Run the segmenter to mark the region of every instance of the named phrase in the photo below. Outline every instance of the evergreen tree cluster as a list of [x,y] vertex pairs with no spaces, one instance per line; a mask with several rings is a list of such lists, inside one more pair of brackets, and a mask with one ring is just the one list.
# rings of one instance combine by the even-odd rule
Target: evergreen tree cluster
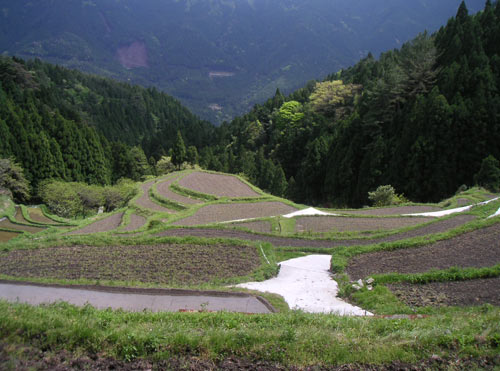
[[174,147],[178,132],[182,134],[188,146],[201,147],[210,143],[214,128],[211,124],[200,120],[172,98],[152,88],[147,89],[55,66],[36,60],[26,62],[17,58],[0,57],[0,158],[14,158],[25,170],[25,174],[35,191],[39,183],[46,179],[56,179],[94,184],[109,184],[123,177],[139,180],[143,175],[152,173],[152,165]]
[[[321,83],[313,82],[285,98],[278,90],[274,97],[245,115],[221,126],[219,130],[219,142],[201,155],[207,168],[237,173],[242,172],[258,185],[272,191],[269,179],[283,171],[288,196],[299,202],[345,206],[362,206],[368,203],[368,192],[388,183],[413,201],[436,201],[453,194],[461,184],[472,185],[484,159],[490,155],[500,159],[500,36],[500,3],[487,0],[484,11],[469,16],[465,3],[461,4],[456,16],[432,36],[424,32],[398,50],[387,51],[377,60],[370,54],[354,66],[329,76]],[[258,166],[266,160],[267,166]]]

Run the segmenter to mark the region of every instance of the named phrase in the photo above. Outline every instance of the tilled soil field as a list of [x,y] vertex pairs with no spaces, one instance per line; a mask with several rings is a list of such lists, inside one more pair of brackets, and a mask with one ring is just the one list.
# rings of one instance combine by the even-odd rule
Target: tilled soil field
[[27,224],[31,224],[28,220],[27,221],[23,215],[22,211],[20,207],[16,207],[15,220],[18,222]]
[[175,177],[158,183],[157,188],[158,193],[164,197],[168,199],[179,203],[188,205],[195,204],[199,204],[203,202],[203,201],[197,199],[184,196],[178,194],[174,192],[169,188],[172,183],[178,178]]
[[297,218],[296,223],[296,232],[310,231],[319,233],[326,232],[366,231],[387,230],[396,229],[425,223],[434,220],[433,218],[417,217],[382,218],[358,218],[348,217],[326,216],[305,216]]
[[194,236],[210,238],[231,238],[255,241],[255,240],[269,242],[275,246],[307,247],[326,248],[341,246],[347,246],[366,245],[384,242],[392,242],[414,237],[445,232],[475,219],[475,217],[470,215],[459,215],[449,219],[437,221],[434,223],[423,226],[410,231],[399,233],[385,237],[370,239],[321,240],[311,240],[300,238],[291,238],[275,236],[268,236],[258,235],[241,231],[196,228],[186,229],[170,229],[159,233],[155,236]]
[[214,174],[201,172],[193,172],[179,180],[179,186],[202,193],[214,195],[220,197],[259,197],[260,195],[247,185],[235,177],[227,175]]
[[45,229],[44,227],[38,227],[30,225],[24,225],[16,224],[11,222],[6,217],[4,220],[0,221],[0,228],[2,228],[14,230],[18,230],[32,233],[36,233],[41,231]]
[[243,227],[258,233],[270,233],[271,231],[271,223],[268,221],[250,221],[248,222],[244,222],[226,224],[229,226],[234,227]]
[[488,267],[500,263],[500,222],[491,226],[477,230],[446,240],[441,241],[422,247],[402,249],[391,251],[381,251],[369,253],[354,257],[349,263],[346,271],[352,279],[363,278],[373,274],[389,273],[393,272],[400,273],[412,273],[425,272],[431,269],[444,269],[456,266],[461,267]]
[[493,278],[446,282],[436,282],[425,284],[414,284],[406,283],[392,284],[388,285],[392,292],[401,300],[411,307],[418,306],[461,306],[489,304],[500,306],[500,277]]
[[143,194],[140,198],[135,201],[136,204],[142,207],[152,210],[160,212],[173,213],[173,211],[162,206],[152,201],[149,196],[149,191],[152,186],[154,183],[154,181],[150,181],[141,185],[142,191],[143,189]]
[[147,219],[145,217],[138,215],[134,214],[130,214],[130,223],[122,230],[125,231],[132,231],[137,229],[141,227],[146,223]]
[[28,212],[29,215],[32,220],[40,223],[57,225],[60,224],[56,221],[51,219],[44,215],[41,209],[39,208],[30,208],[29,207]]
[[0,231],[0,243],[9,241],[10,240],[18,236],[19,234],[20,233],[4,231]]
[[68,235],[72,235],[87,234],[110,231],[116,229],[121,223],[122,218],[124,213],[117,213],[103,219],[90,224],[78,230],[72,231],[65,234]]
[[400,207],[393,207],[370,209],[348,210],[336,210],[331,212],[337,213],[361,215],[380,216],[397,215],[406,214],[421,213],[439,211],[443,209],[431,206],[402,206]]
[[187,226],[200,225],[235,220],[256,218],[281,215],[295,211],[298,209],[280,202],[259,202],[257,203],[242,203],[218,204],[208,205],[201,208],[193,215],[176,222],[172,225],[183,225]]
[[16,250],[0,254],[0,273],[17,277],[41,277],[59,279],[77,279],[135,281],[166,284],[194,284],[206,282],[213,280],[246,275],[250,273],[260,265],[260,258],[255,247],[215,245],[206,246],[196,245],[171,245],[163,244],[152,246],[117,246],[97,247],[87,246],[61,247],[32,250]]

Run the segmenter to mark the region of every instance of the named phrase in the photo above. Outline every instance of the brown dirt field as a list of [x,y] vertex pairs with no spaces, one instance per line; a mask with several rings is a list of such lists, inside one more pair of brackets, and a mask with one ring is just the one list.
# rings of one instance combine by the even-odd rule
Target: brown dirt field
[[325,216],[306,216],[297,218],[296,223],[296,232],[310,231],[315,232],[326,232],[365,231],[388,230],[412,226],[432,221],[435,218],[415,217],[383,218],[359,218],[347,217]]
[[207,205],[201,208],[193,215],[176,222],[172,225],[184,225],[189,226],[198,225],[221,222],[234,220],[256,218],[281,215],[298,210],[295,208],[280,202],[259,202],[257,203],[242,203],[220,204]]
[[182,187],[206,194],[214,195],[220,197],[259,197],[260,195],[247,185],[235,177],[227,175],[214,174],[201,172],[193,172],[179,180],[179,185]]
[[0,254],[0,273],[17,277],[42,277],[58,279],[76,279],[134,281],[147,282],[163,284],[195,284],[207,282],[216,279],[222,279],[249,274],[260,265],[260,256],[254,247],[244,246],[210,245],[206,246],[198,245],[173,245],[162,244],[153,246],[107,246],[103,247],[83,246],[47,248],[32,250],[16,250]]
[[425,284],[414,284],[406,283],[392,284],[388,285],[392,292],[401,300],[411,307],[430,306],[461,306],[490,304],[500,306],[500,277],[493,278],[446,282],[436,282]]
[[460,198],[456,200],[457,204],[457,207],[461,207],[469,205],[473,202],[472,201],[468,199],[464,198]]
[[2,221],[0,221],[0,228],[2,228],[14,230],[18,230],[31,233],[36,233],[41,231],[45,229],[44,227],[38,227],[30,225],[21,225],[10,222],[11,221],[6,218]]
[[270,233],[271,231],[271,223],[267,221],[249,221],[251,222],[246,222],[232,223],[228,224],[228,226],[237,227],[243,227],[258,233]]
[[476,218],[470,215],[460,215],[449,219],[443,220],[408,231],[380,238],[368,239],[323,240],[311,240],[299,238],[291,238],[275,236],[268,236],[258,235],[241,231],[233,230],[206,229],[200,228],[182,229],[184,228],[166,230],[155,235],[158,236],[194,236],[210,238],[231,238],[255,241],[255,240],[269,242],[275,246],[307,247],[324,248],[328,248],[340,246],[347,246],[366,245],[384,242],[392,242],[414,237],[445,232],[465,224],[470,221]]
[[29,224],[33,224],[32,223],[25,219],[22,213],[22,211],[20,207],[16,207],[15,220],[21,223]]
[[336,210],[332,211],[333,213],[350,214],[360,215],[379,216],[397,215],[419,213],[439,211],[443,209],[431,206],[402,206],[400,207],[392,207],[373,209],[369,208],[365,209],[353,210]]
[[178,178],[176,177],[158,183],[157,188],[158,193],[164,197],[181,204],[187,204],[187,205],[203,203],[203,201],[196,199],[180,195],[174,192],[169,188],[172,183]]
[[106,218],[99,220],[84,227],[78,230],[66,233],[65,235],[72,235],[87,234],[110,231],[116,229],[121,223],[122,218],[124,213],[118,213],[110,216]]
[[0,243],[4,242],[8,242],[10,240],[18,236],[19,234],[20,233],[4,231],[0,231]]
[[130,214],[130,223],[122,230],[125,231],[132,231],[137,229],[141,227],[146,223],[147,219],[145,217],[138,215],[134,214]]
[[39,208],[28,208],[28,213],[31,219],[34,221],[41,223],[47,224],[51,224],[55,225],[60,224],[56,221],[51,219],[44,215],[41,209]]
[[500,222],[491,226],[463,234],[450,239],[441,241],[425,246],[414,248],[400,249],[392,251],[380,251],[356,256],[350,260],[346,272],[353,279],[363,278],[373,274],[392,273],[417,273],[424,272],[434,269],[445,269],[456,266],[461,267],[488,267],[500,263]]
[[152,201],[149,196],[149,191],[155,181],[154,180],[149,182],[148,182],[141,185],[142,191],[143,189],[143,194],[140,198],[135,201],[136,204],[142,207],[152,210],[160,212],[173,213],[174,211],[166,208]]

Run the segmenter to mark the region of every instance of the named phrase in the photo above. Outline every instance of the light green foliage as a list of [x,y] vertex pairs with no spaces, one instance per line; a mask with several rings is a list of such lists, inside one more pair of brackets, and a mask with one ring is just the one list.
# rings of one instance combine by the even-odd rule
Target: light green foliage
[[172,161],[170,156],[162,156],[158,161],[156,164],[156,171],[158,175],[164,175],[172,172],[175,171],[175,167]]
[[12,194],[15,200],[22,202],[29,200],[29,184],[24,175],[23,168],[22,170],[21,166],[10,159],[0,159],[0,190],[3,189],[9,190]]
[[299,122],[304,117],[304,113],[302,113],[302,105],[298,102],[293,100],[284,103],[280,108],[277,115],[277,124],[279,129],[282,129],[288,126],[292,126]]
[[345,84],[340,80],[317,82],[314,91],[310,97],[311,106],[313,111],[320,112],[324,114],[334,114],[339,119],[349,112],[348,106],[352,106],[354,104],[355,96],[360,93],[362,86],[355,84]]
[[68,183],[57,181],[42,183],[39,188],[39,195],[43,201],[52,212],[61,217],[72,217],[83,213],[83,205],[74,186],[77,183]]
[[396,195],[394,188],[390,185],[381,185],[374,191],[368,193],[368,198],[373,202],[374,206],[380,207],[392,205],[401,203],[402,196]]

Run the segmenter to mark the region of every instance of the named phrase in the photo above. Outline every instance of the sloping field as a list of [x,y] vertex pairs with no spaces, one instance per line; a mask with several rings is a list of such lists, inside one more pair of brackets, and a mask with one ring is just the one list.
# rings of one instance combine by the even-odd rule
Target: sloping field
[[452,218],[442,220],[405,232],[398,233],[385,237],[369,239],[349,239],[329,240],[294,238],[274,236],[267,236],[248,233],[243,231],[195,228],[185,229],[170,229],[159,233],[155,236],[195,236],[211,238],[234,238],[246,240],[256,240],[269,242],[275,246],[310,247],[321,248],[329,248],[339,246],[345,246],[366,245],[384,242],[392,242],[409,238],[445,232],[465,224],[475,219],[475,217],[470,215],[459,215]]
[[281,215],[295,211],[298,209],[280,202],[258,202],[256,203],[242,203],[218,204],[208,205],[201,208],[193,215],[176,222],[172,225],[183,225],[187,226],[198,225],[221,222],[235,220],[274,216]]
[[149,196],[149,192],[150,188],[154,185],[155,180],[148,182],[141,185],[142,191],[143,189],[143,194],[140,198],[135,201],[136,204],[147,209],[153,210],[159,212],[173,213],[173,211],[162,206],[152,201]]
[[146,223],[147,219],[145,217],[138,215],[134,214],[130,214],[130,223],[122,230],[125,231],[133,231],[141,227]]
[[20,207],[16,207],[16,209],[15,218],[17,222],[28,224],[32,224],[29,221],[25,219],[22,213],[22,209]]
[[415,273],[424,272],[434,269],[444,269],[452,267],[489,267],[500,263],[500,222],[491,226],[463,234],[453,238],[421,247],[369,253],[354,257],[348,264],[346,271],[352,279],[363,278],[373,274],[390,273]]
[[84,227],[80,229],[66,233],[66,235],[72,235],[87,234],[110,231],[116,229],[121,223],[122,218],[124,213],[118,213],[110,216],[106,218],[99,220]]
[[397,229],[416,225],[428,222],[434,220],[431,218],[418,217],[380,218],[357,218],[347,217],[325,216],[306,216],[297,218],[296,223],[296,231],[299,232],[305,231],[322,232],[336,231],[340,232],[351,231],[365,231],[386,230]]
[[109,246],[103,247],[81,246],[48,248],[32,250],[17,250],[6,253],[0,254],[0,273],[17,277],[40,277],[60,279],[76,279],[134,281],[170,284],[193,284],[207,282],[212,280],[247,275],[260,265],[260,258],[256,248],[245,246],[208,245],[169,245],[164,244],[152,246]]
[[375,208],[371,208],[355,210],[337,210],[333,211],[334,213],[349,214],[359,215],[382,216],[408,214],[439,211],[442,210],[441,208],[432,206],[401,206],[399,207]]
[[45,224],[50,224],[57,225],[60,224],[56,221],[49,218],[45,215],[43,213],[41,209],[36,207],[29,207],[28,210],[29,217],[34,221]]
[[259,233],[270,233],[271,231],[271,223],[268,221],[247,221],[249,222],[244,222],[232,223],[228,224],[228,226],[241,227],[246,228],[252,231]]
[[174,178],[163,181],[157,184],[157,190],[159,194],[168,199],[177,202],[177,203],[189,205],[202,203],[204,201],[180,195],[174,192],[169,188],[172,183],[177,179],[175,176]]
[[8,219],[6,218],[1,221],[0,222],[0,228],[10,229],[13,230],[17,230],[32,233],[36,233],[41,231],[45,229],[44,227],[38,227],[30,225],[22,225],[13,223]]
[[9,241],[10,240],[18,236],[19,234],[20,233],[4,231],[0,231],[0,243]]
[[179,180],[179,186],[202,193],[213,195],[220,197],[259,197],[260,195],[247,185],[234,176],[208,173],[202,172],[193,172]]

